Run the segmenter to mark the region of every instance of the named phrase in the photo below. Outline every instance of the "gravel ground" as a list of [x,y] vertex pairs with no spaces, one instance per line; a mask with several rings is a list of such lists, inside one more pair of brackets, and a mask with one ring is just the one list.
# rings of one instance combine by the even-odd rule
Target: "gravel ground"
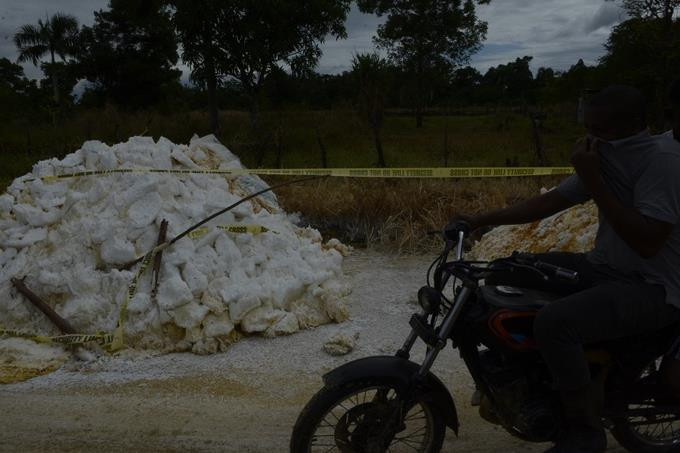
[[[159,356],[130,352],[114,358],[106,357],[87,363],[70,362],[56,372],[24,382],[0,387],[0,451],[175,451],[286,452],[293,423],[304,404],[322,386],[321,374],[348,361],[365,356],[395,352],[407,334],[407,320],[415,308],[415,293],[422,284],[430,257],[392,257],[369,252],[356,252],[344,262],[347,273],[353,281],[354,291],[350,297],[351,321],[338,325],[324,326],[277,339],[247,338],[236,344],[228,352],[209,356],[174,354]],[[547,444],[528,444],[512,437],[499,428],[483,421],[469,403],[474,386],[458,355],[449,348],[440,355],[434,370],[454,394],[461,420],[460,438],[448,432],[444,451],[485,452],[538,452],[547,449]],[[331,357],[321,349],[327,337],[339,332],[359,332],[357,347],[347,356]],[[623,451],[610,439],[610,452]],[[419,349],[414,359],[421,357],[423,350]]]

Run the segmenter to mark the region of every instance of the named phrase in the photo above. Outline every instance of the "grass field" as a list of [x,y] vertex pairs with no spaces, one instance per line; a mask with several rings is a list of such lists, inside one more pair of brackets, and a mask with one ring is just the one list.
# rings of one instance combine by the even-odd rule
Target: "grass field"
[[[279,191],[280,200],[287,210],[300,212],[305,220],[326,233],[359,245],[384,245],[404,251],[421,250],[434,242],[423,233],[440,227],[456,212],[472,213],[503,206],[537,193],[541,187],[556,184],[556,178],[514,178],[486,180],[441,180],[437,181],[332,179],[288,187]],[[319,136],[327,153],[328,167],[372,167],[377,161],[371,133],[354,112],[348,111],[300,111],[270,112],[262,115],[260,132],[253,134],[246,112],[221,111],[221,129],[218,138],[240,157],[247,167],[321,167]],[[417,130],[413,117],[395,114],[387,116],[382,136],[388,166],[418,167],[445,166],[505,166],[508,161],[515,165],[537,165],[531,122],[528,117],[513,113],[486,114],[426,117],[424,127]],[[177,143],[187,143],[193,134],[203,135],[209,133],[207,116],[200,112],[165,115],[145,113],[124,113],[111,109],[78,113],[57,126],[8,123],[0,124],[0,185],[3,189],[16,177],[29,171],[36,161],[73,152],[88,138],[114,144],[134,135],[164,136]],[[572,144],[583,131],[568,115],[549,115],[541,133],[549,165],[567,164]]]
[[[321,167],[321,154],[317,136],[326,148],[328,167],[373,167],[377,161],[373,140],[369,130],[353,111],[306,111],[264,112],[261,117],[261,129],[256,133],[251,132],[248,114],[244,112],[221,111],[221,130],[217,137],[237,154],[248,167]],[[521,165],[534,165],[536,161],[531,123],[527,117],[512,113],[500,113],[484,115],[453,116],[426,116],[424,127],[417,130],[413,117],[403,115],[387,115],[382,137],[388,166],[472,166],[477,165],[500,166],[509,161]],[[16,176],[26,173],[37,160],[64,155],[78,149],[85,140],[100,140],[110,144],[122,141],[130,136],[144,134],[156,138],[164,136],[177,143],[187,143],[193,134],[203,135],[209,132],[207,115],[201,111],[163,115],[156,113],[124,113],[111,108],[78,113],[62,121],[58,126],[30,124],[22,121],[6,122],[0,125],[0,152],[3,164],[0,169],[0,184],[3,188]],[[571,146],[581,133],[580,125],[563,116],[553,115],[548,117],[541,134],[550,164],[563,164],[568,161]],[[445,160],[445,149],[449,152]]]

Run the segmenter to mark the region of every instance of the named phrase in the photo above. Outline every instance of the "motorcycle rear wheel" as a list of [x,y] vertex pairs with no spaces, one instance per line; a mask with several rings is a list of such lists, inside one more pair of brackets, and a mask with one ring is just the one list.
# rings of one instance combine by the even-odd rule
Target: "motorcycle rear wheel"
[[[404,410],[405,414],[399,418],[399,408],[402,398],[392,382],[388,379],[374,378],[351,382],[332,388],[324,387],[311,399],[299,415],[293,431],[290,446],[291,453],[357,453],[408,452],[435,453],[440,452],[444,440],[446,427],[442,416],[432,404],[423,400],[408,404]],[[388,420],[395,420],[395,415],[397,420],[403,418],[403,424],[397,428],[395,423]]]
[[[639,453],[668,453],[680,451],[680,413],[670,413],[659,414],[655,416],[655,420],[651,421],[649,419],[645,421],[645,417],[631,417],[617,421],[611,431],[612,434],[622,447],[629,451]],[[642,408],[642,405],[634,405],[638,408]],[[642,425],[636,425],[636,423],[646,423]]]
[[[657,399],[658,391],[658,378],[657,363],[654,363],[641,374],[638,382],[643,383],[643,395],[649,395],[634,401],[625,401],[620,404],[620,410],[650,410],[649,414],[636,416],[631,416],[615,419],[611,432],[620,445],[629,451],[639,453],[668,453],[680,451],[680,404],[672,402],[665,404]],[[664,409],[654,410],[658,407]]]

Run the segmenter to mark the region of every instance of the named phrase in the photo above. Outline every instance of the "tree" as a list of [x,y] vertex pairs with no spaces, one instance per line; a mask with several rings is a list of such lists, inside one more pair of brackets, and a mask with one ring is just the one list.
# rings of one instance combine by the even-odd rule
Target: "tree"
[[21,65],[13,63],[8,58],[0,58],[0,86],[16,92],[22,91],[27,81],[24,75],[24,71]]
[[672,70],[680,65],[680,21],[673,21],[669,36],[661,19],[644,19],[634,18],[623,22],[613,29],[605,46],[608,52],[601,60],[603,69],[620,83],[627,83],[641,88],[650,98],[655,100],[658,115],[657,119],[661,119],[667,88],[672,77],[678,74]]
[[26,100],[23,92],[28,82],[24,76],[23,68],[19,65],[13,63],[6,58],[0,58],[0,120],[5,121],[16,119],[18,110],[21,110],[22,105],[26,105]]
[[500,99],[513,101],[518,100],[525,101],[528,93],[533,84],[533,75],[528,65],[534,57],[528,56],[524,56],[506,64],[499,65],[495,67],[490,68],[484,76],[482,83],[494,87],[496,90]]
[[552,68],[546,67],[540,67],[537,71],[535,79],[536,83],[539,88],[543,88],[551,84],[554,80],[556,76],[555,72]]
[[110,0],[109,10],[95,12],[95,24],[91,27],[83,27],[80,51],[81,69],[83,76],[95,84],[95,90],[99,91],[105,98],[125,107],[135,108],[148,106],[163,99],[165,89],[177,81],[182,72],[172,67],[178,62],[177,43],[171,20],[171,15],[165,0]]
[[34,65],[38,66],[41,60],[48,54],[50,55],[49,77],[52,82],[54,102],[58,105],[60,101],[60,95],[58,78],[60,72],[57,68],[56,56],[65,62],[67,57],[75,55],[75,46],[78,36],[78,20],[73,16],[60,13],[56,13],[45,21],[39,20],[37,25],[24,24],[14,36],[14,42],[19,51],[18,62],[31,61]]
[[182,47],[182,60],[191,67],[191,79],[199,85],[207,89],[211,130],[216,134],[219,130],[219,125],[217,95],[217,89],[223,79],[219,71],[219,64],[228,58],[219,44],[220,26],[220,16],[224,2],[217,0],[173,0],[172,4],[174,8],[173,23]]
[[653,52],[656,58],[652,65],[654,69],[655,91],[654,96],[657,113],[657,126],[662,127],[664,122],[663,107],[666,94],[672,78],[677,76],[677,50],[679,43],[675,25],[678,21],[674,19],[680,7],[680,0],[606,0],[610,1],[618,1],[633,19],[651,24],[658,28],[658,34]]
[[482,80],[482,75],[477,69],[470,66],[465,66],[454,71],[451,82],[452,94],[454,99],[460,104],[471,104],[476,101],[475,97]]
[[366,120],[371,128],[378,157],[378,164],[381,168],[386,166],[380,135],[383,124],[385,95],[389,85],[389,64],[377,54],[356,54],[352,61],[352,69],[351,74],[358,88],[358,100],[359,112]]
[[221,7],[218,16],[218,33],[216,39],[220,46],[219,74],[237,79],[250,100],[251,123],[254,130],[257,126],[257,119],[259,107],[259,95],[267,77],[276,67],[287,67],[294,75],[301,75],[311,71],[316,65],[321,55],[320,45],[328,35],[338,38],[346,38],[345,21],[352,0],[226,0],[219,2]]
[[[423,104],[427,74],[436,66],[447,67],[450,72],[457,66],[468,61],[470,56],[479,49],[486,36],[487,24],[477,19],[474,1],[468,0],[358,0],[359,8],[364,12],[387,16],[386,22],[379,26],[375,40],[379,47],[387,50],[391,59],[413,75],[416,86],[416,111],[417,127],[422,127]],[[488,3],[488,1],[481,1],[477,3]]]
[[605,0],[608,1],[614,1],[620,3],[629,15],[634,18],[641,18],[645,19],[649,18],[658,19],[665,19],[667,20],[673,17],[676,9],[680,8],[680,0]]

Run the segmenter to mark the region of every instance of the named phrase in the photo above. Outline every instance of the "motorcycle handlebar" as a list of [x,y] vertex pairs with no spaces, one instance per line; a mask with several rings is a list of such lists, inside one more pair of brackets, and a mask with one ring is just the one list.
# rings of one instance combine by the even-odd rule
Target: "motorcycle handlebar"
[[470,232],[470,226],[467,222],[460,220],[449,223],[444,229],[444,233],[447,239],[454,241],[458,241],[459,239],[460,233],[463,233],[464,237],[468,236]]
[[556,278],[572,282],[577,282],[579,279],[579,274],[575,271],[538,260],[534,255],[527,253],[519,253],[517,252],[513,254],[513,258],[519,263],[531,266],[541,271],[552,274]]
[[557,266],[539,261],[537,261],[534,265],[537,269],[548,272],[552,273],[554,277],[564,280],[574,282],[578,281],[579,277],[578,272],[568,269]]

